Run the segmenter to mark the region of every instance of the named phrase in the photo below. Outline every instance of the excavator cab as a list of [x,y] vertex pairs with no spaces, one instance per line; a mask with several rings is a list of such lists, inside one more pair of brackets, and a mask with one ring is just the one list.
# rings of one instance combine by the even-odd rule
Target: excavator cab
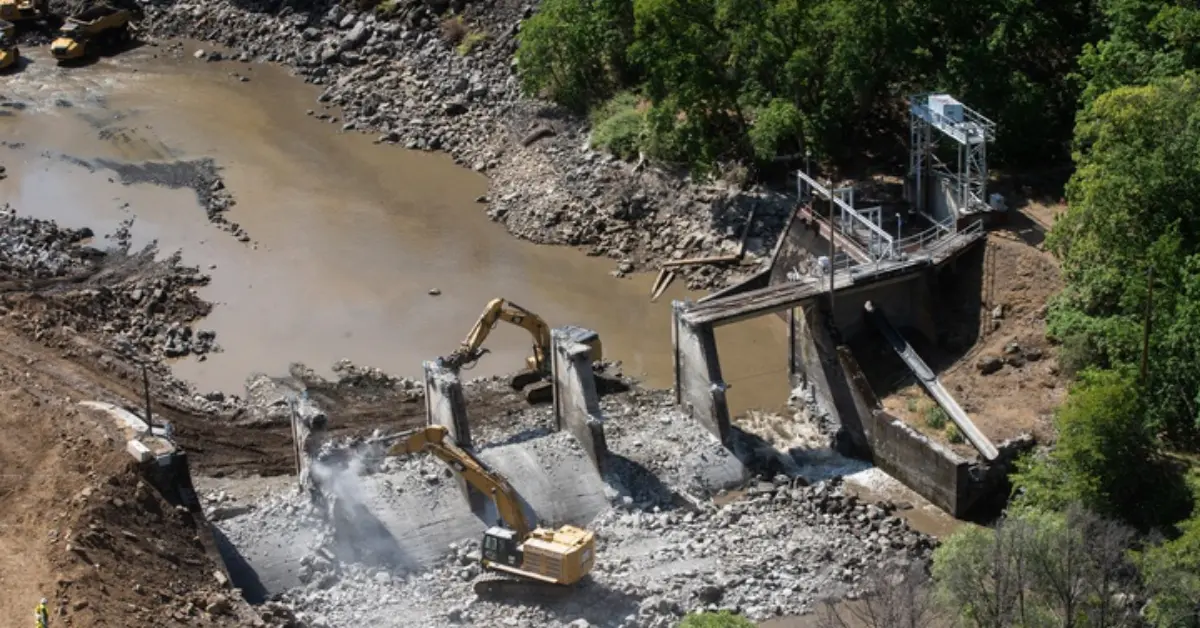
[[482,556],[485,561],[516,568],[520,567],[522,560],[520,544],[515,532],[506,528],[495,526],[485,530],[482,548]]

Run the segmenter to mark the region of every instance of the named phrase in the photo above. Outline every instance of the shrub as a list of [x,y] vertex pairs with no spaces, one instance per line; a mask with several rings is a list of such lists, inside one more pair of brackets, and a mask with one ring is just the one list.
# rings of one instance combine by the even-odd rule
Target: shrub
[[966,441],[965,440],[964,436],[955,424],[951,423],[946,425],[945,434],[948,441],[953,444],[960,444]]
[[457,52],[462,56],[466,56],[477,46],[487,40],[488,36],[485,32],[476,32],[472,31],[467,34],[457,46]]
[[391,17],[399,8],[400,4],[399,0],[383,0],[375,5],[375,13],[381,17]]
[[459,15],[446,18],[442,21],[440,26],[443,39],[448,43],[456,46],[462,42],[468,35],[469,31],[462,16]]
[[706,612],[689,615],[679,624],[679,628],[755,628],[755,624],[742,616],[733,614],[727,611],[714,612]]
[[800,147],[803,133],[803,118],[800,112],[792,102],[780,99],[774,99],[767,106],[756,109],[754,122],[749,130],[749,138],[756,157],[762,161],[769,161],[777,155],[781,149]]
[[641,110],[638,98],[630,93],[624,92],[617,95],[593,111],[591,117],[593,126],[592,137],[593,146],[606,150],[618,157],[627,160],[638,156],[641,148],[645,125],[645,114]]
[[925,412],[925,421],[928,427],[938,430],[943,429],[946,425],[948,420],[948,416],[944,410],[938,405],[932,405]]

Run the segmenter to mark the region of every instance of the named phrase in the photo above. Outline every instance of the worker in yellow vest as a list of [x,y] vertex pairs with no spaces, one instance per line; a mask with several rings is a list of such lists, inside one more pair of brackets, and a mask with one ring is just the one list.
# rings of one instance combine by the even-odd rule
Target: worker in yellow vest
[[42,598],[35,610],[36,628],[49,628],[49,622],[47,604],[47,599]]

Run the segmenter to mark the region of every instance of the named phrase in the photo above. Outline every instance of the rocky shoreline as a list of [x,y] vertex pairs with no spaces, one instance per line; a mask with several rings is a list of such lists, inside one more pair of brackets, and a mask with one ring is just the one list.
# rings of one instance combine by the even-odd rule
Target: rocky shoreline
[[505,0],[461,7],[461,28],[475,44],[466,49],[444,34],[440,15],[449,5],[421,0],[400,0],[387,20],[370,11],[356,12],[328,2],[221,2],[146,2],[143,28],[150,37],[198,39],[227,46],[233,53],[205,51],[206,58],[273,62],[285,65],[307,82],[324,87],[312,114],[341,124],[344,130],[371,133],[378,141],[414,149],[446,151],[458,162],[490,177],[490,194],[480,199],[492,219],[504,224],[513,235],[539,243],[574,246],[614,260],[614,275],[657,268],[663,261],[724,255],[741,250],[746,221],[751,220],[741,261],[687,266],[677,269],[691,289],[715,288],[759,270],[782,228],[792,203],[786,195],[693,184],[683,176],[643,164],[629,164],[588,148],[587,122],[547,103],[522,98],[512,63],[520,21],[533,13],[533,6]]

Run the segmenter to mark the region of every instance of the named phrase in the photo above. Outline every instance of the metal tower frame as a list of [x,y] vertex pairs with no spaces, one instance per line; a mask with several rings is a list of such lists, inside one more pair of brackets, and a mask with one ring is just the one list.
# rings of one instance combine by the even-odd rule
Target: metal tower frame
[[[947,94],[926,93],[909,96],[910,124],[910,149],[909,172],[913,178],[916,206],[923,212],[927,194],[926,185],[930,174],[941,173],[953,182],[955,200],[960,212],[969,213],[990,209],[986,189],[988,175],[987,156],[987,144],[995,139],[996,123],[957,101]],[[938,140],[949,137],[957,146],[957,170],[953,170],[936,156]]]

